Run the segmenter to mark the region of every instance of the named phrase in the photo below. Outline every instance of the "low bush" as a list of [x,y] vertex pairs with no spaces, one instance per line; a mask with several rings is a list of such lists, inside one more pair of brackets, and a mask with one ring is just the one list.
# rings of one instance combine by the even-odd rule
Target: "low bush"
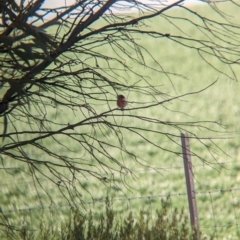
[[100,215],[100,217],[93,217],[93,213],[91,211],[88,215],[84,215],[77,209],[71,210],[71,213],[67,220],[59,224],[57,218],[55,223],[42,219],[38,230],[34,231],[21,227],[19,231],[12,229],[7,229],[5,236],[7,240],[14,237],[14,239],[29,240],[188,240],[195,240],[201,238],[200,234],[190,228],[189,219],[183,210],[179,211],[177,209],[171,210],[167,202],[162,200],[161,209],[157,210],[155,214],[151,214],[141,211],[136,219],[131,212],[125,216],[119,216],[113,210],[109,199],[106,199],[106,210],[104,214]]

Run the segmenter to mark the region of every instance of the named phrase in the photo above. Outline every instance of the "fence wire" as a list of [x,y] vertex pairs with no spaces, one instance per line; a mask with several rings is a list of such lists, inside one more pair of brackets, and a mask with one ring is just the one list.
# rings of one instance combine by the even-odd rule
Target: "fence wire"
[[[240,239],[239,218],[240,220],[240,188],[238,184],[239,177],[234,169],[234,174],[232,168],[239,168],[240,164],[238,161],[226,161],[217,163],[217,170],[203,164],[195,164],[193,169],[195,178],[195,186],[200,226],[200,231],[208,236],[214,235],[215,239]],[[119,195],[109,196],[112,204],[113,210],[120,214],[132,211],[139,215],[140,209],[149,213],[153,219],[157,209],[161,209],[161,199],[168,199],[169,205],[173,213],[175,208],[184,208],[188,213],[187,191],[186,191],[183,166],[162,169],[164,173],[163,178],[167,182],[167,176],[176,174],[178,178],[175,180],[181,182],[182,188],[179,192],[174,186],[175,183],[171,183],[173,187],[167,191],[163,191],[163,189],[155,189],[147,194],[135,194],[136,192],[130,195]],[[5,207],[4,203],[0,200],[1,210],[1,214],[7,217],[12,221],[20,217],[20,219],[28,218],[28,221],[33,223],[37,220],[40,220],[42,216],[48,216],[47,218],[53,221],[57,218],[64,220],[73,206],[76,207],[76,204],[67,203],[63,204],[53,204],[49,205],[39,204],[29,206],[27,199],[25,205],[14,206],[9,195],[9,208]],[[94,198],[90,201],[86,201],[78,207],[80,208],[84,207],[86,211],[90,210],[96,213],[96,217],[102,212],[105,206],[105,197],[102,198]],[[2,197],[5,194],[3,189],[9,189],[17,187],[21,189],[29,188],[34,193],[34,181],[20,181],[16,182],[0,183]],[[136,169],[133,173],[147,175],[149,179],[154,179],[158,172],[153,169]],[[229,173],[229,178],[236,178],[235,184],[228,185],[226,181],[221,183],[222,188],[216,188],[217,184],[221,181],[221,175]],[[205,179],[198,178],[200,172],[204,172]],[[210,175],[216,171],[219,177]],[[41,183],[48,182],[44,179],[40,179]],[[209,179],[213,179],[211,182]]]

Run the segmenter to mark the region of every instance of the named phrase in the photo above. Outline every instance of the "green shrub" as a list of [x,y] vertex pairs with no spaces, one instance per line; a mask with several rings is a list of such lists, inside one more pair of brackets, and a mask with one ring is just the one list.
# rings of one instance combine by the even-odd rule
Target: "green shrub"
[[106,203],[106,212],[95,219],[91,211],[88,215],[82,215],[80,211],[77,209],[72,210],[70,215],[67,220],[61,223],[58,223],[58,219],[50,221],[42,220],[40,224],[39,229],[35,231],[22,227],[20,231],[15,231],[14,234],[5,234],[5,239],[11,239],[14,235],[14,239],[29,240],[187,240],[187,239],[191,240],[200,239],[196,232],[191,230],[188,218],[182,209],[180,212],[176,209],[170,212],[167,201],[162,200],[161,209],[156,211],[156,214],[151,214],[141,211],[138,218],[136,220],[131,211],[127,216],[118,216],[113,210],[110,202],[107,198]]

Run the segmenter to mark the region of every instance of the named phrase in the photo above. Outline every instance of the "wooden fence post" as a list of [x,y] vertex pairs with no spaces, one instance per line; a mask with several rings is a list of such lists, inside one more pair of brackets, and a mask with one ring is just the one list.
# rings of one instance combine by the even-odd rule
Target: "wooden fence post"
[[195,191],[194,185],[194,181],[192,168],[191,155],[189,140],[188,135],[186,134],[181,133],[181,140],[182,146],[183,158],[185,173],[186,184],[187,190],[189,207],[191,224],[194,229],[195,231],[196,229],[198,236],[199,234],[199,224],[197,207]]

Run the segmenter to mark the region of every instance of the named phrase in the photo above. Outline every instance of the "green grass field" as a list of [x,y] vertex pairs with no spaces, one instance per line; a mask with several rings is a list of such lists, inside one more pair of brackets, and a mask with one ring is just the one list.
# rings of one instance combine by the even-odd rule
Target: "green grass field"
[[[142,74],[151,75],[152,81],[162,86],[162,91],[171,95],[182,94],[201,90],[218,79],[214,85],[199,94],[187,96],[179,100],[149,109],[132,111],[131,114],[150,116],[163,121],[181,122],[188,121],[219,121],[222,126],[209,123],[208,127],[217,131],[194,127],[194,133],[201,137],[210,137],[215,138],[214,143],[209,140],[205,141],[207,148],[215,147],[213,155],[198,140],[191,140],[191,149],[204,159],[205,163],[193,157],[195,182],[195,187],[198,193],[197,198],[201,231],[208,236],[215,231],[217,239],[238,239],[240,234],[238,227],[240,215],[240,190],[239,186],[240,176],[240,139],[239,132],[240,102],[239,95],[240,87],[239,82],[230,79],[212,68],[200,58],[197,52],[181,46],[170,40],[146,37],[138,39],[140,43],[159,61],[164,70],[185,76],[185,78],[176,75],[171,83],[163,73],[160,78],[148,69],[138,69]],[[182,157],[147,145],[140,137],[130,135],[127,131],[123,131],[125,145],[139,156],[139,165],[133,159],[126,159],[117,152],[111,152],[114,157],[121,159],[134,175],[123,176],[118,174],[104,175],[109,179],[115,179],[114,185],[110,180],[103,183],[90,176],[79,175],[78,178],[82,185],[89,193],[82,191],[82,199],[85,203],[86,210],[91,210],[97,215],[104,210],[104,200],[107,195],[113,199],[113,208],[120,214],[132,211],[136,214],[141,210],[149,211],[153,214],[160,204],[160,199],[170,195],[171,207],[184,207],[188,213],[188,207]],[[52,203],[43,189],[36,190],[34,186],[35,182],[27,172],[27,167],[23,163],[11,161],[4,157],[4,167],[9,169],[1,171],[0,177],[1,187],[0,206],[2,210],[14,225],[25,224],[29,226],[36,223],[42,215],[54,222],[57,219],[63,219],[68,213],[68,203],[61,195],[58,188],[46,179],[42,178],[39,179],[44,189],[51,193]],[[177,144],[160,134],[158,139],[154,139],[155,143],[164,148],[174,151],[181,152],[181,138],[174,138]],[[150,22],[153,26],[162,26],[163,32],[178,33],[174,26],[168,27],[164,19],[156,18]],[[129,108],[135,107],[137,102],[147,101],[140,94],[126,90],[123,94],[127,95],[131,103]],[[172,133],[180,136],[180,131],[163,125],[154,126],[149,122],[144,127]],[[139,126],[139,121],[133,122],[132,117],[122,116],[115,120],[127,126],[132,124]],[[77,147],[73,146],[75,153],[70,153],[61,146],[53,146],[56,150],[76,158],[82,153],[77,151]],[[77,120],[81,113],[77,113],[74,117],[65,113],[58,113],[58,120],[64,117],[65,122]],[[186,32],[192,35],[200,34],[197,29],[186,25]],[[200,5],[194,8],[200,12],[211,11],[205,5]],[[146,54],[145,61],[152,67],[157,67],[152,59]],[[108,108],[107,104],[98,106],[98,112],[104,111]],[[179,10],[171,10],[171,14],[184,14]],[[224,73],[230,71],[227,67],[219,66]],[[104,52],[111,54],[111,50],[105,46]],[[114,141],[114,136],[109,133],[109,141]],[[115,101],[109,103],[111,108],[115,108]],[[52,118],[56,118],[56,112],[52,111]],[[214,146],[215,142],[219,148]],[[112,100],[116,99],[113,95]]]

